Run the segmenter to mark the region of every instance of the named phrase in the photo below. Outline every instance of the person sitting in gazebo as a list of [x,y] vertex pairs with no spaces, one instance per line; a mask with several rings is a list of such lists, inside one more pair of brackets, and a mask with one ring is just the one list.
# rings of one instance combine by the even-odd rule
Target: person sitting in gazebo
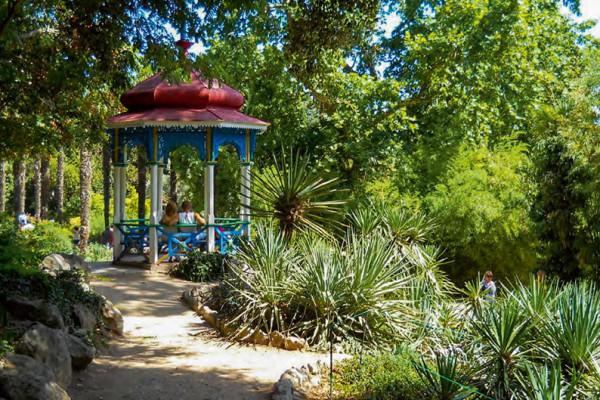
[[182,211],[179,214],[179,224],[190,224],[205,225],[205,220],[201,217],[199,213],[192,211],[192,203],[187,200],[182,203],[181,207]]
[[179,222],[179,218],[177,206],[175,202],[171,200],[166,205],[164,214],[160,220],[160,224],[170,227],[175,225]]

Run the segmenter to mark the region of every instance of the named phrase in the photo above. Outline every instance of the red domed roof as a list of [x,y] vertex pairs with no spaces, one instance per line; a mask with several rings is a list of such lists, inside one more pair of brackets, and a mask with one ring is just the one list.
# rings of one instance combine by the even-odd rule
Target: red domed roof
[[165,82],[158,73],[143,81],[122,95],[120,101],[129,111],[111,117],[108,121],[109,127],[172,125],[192,125],[242,127],[264,130],[270,123],[244,114],[240,110],[245,100],[242,94],[234,89],[216,80],[209,81],[200,77],[199,73],[193,72],[189,83],[171,84]]
[[192,108],[197,109],[211,107],[221,107],[239,110],[244,105],[244,98],[242,94],[230,87],[215,80],[209,81],[201,78],[198,73],[192,72],[190,83],[170,84],[165,82],[158,73],[143,81],[122,95],[120,99],[122,104],[130,111],[135,111],[159,108]]

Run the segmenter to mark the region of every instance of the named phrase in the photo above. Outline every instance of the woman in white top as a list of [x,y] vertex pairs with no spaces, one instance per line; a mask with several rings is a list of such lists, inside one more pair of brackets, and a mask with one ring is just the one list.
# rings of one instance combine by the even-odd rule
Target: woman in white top
[[197,213],[192,210],[192,206],[191,202],[186,200],[182,203],[181,208],[182,210],[179,214],[179,224],[194,224],[203,225],[207,222]]

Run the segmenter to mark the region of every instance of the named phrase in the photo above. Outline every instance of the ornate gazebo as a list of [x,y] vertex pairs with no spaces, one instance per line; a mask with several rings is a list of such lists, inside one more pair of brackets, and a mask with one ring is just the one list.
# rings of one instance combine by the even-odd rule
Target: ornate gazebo
[[[162,185],[163,171],[171,151],[182,145],[190,146],[196,150],[201,160],[205,161],[204,188],[204,204],[206,224],[181,234],[177,232],[169,234],[169,254],[173,251],[172,246],[191,248],[202,242],[208,252],[223,251],[223,247],[216,248],[215,243],[226,235],[249,235],[250,173],[257,136],[268,127],[268,123],[240,112],[245,100],[241,93],[217,80],[208,80],[193,72],[189,83],[169,84],[157,74],[143,81],[122,95],[120,101],[129,111],[111,117],[107,123],[113,157],[114,191],[114,251],[113,262],[119,261],[126,253],[132,242],[137,243],[139,248],[149,248],[148,256],[150,264],[157,264],[165,257],[160,254],[159,236],[165,237],[165,231],[159,224],[162,214]],[[216,218],[214,211],[214,182],[215,166],[218,161],[219,148],[224,145],[234,145],[239,156],[241,169],[241,203],[239,220]],[[149,221],[128,219],[125,213],[126,183],[126,170],[130,149],[141,145],[146,151],[151,176],[150,187],[151,210]],[[203,231],[202,240],[197,240]],[[184,49],[190,46],[184,42]]]

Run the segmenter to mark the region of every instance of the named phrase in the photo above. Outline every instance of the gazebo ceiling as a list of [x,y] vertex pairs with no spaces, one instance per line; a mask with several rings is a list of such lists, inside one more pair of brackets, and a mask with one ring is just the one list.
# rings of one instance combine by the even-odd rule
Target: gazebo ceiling
[[246,115],[240,111],[245,99],[240,92],[216,80],[209,81],[201,77],[199,73],[193,72],[189,83],[172,84],[165,82],[159,73],[143,81],[122,95],[120,101],[129,111],[111,117],[108,121],[109,128],[144,126],[213,126],[250,128],[264,130],[270,124],[259,119]]

